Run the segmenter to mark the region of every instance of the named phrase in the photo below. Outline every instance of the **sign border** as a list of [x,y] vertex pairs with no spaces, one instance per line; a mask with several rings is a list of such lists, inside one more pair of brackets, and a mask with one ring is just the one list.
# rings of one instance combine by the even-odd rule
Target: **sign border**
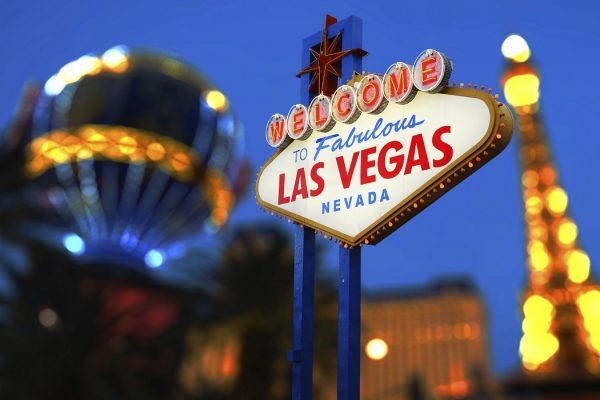
[[[404,200],[354,237],[349,236],[333,229],[263,201],[258,191],[258,183],[263,170],[285,149],[278,149],[263,165],[258,172],[255,187],[256,200],[261,207],[273,213],[319,231],[324,236],[338,241],[346,246],[352,247],[364,244],[376,244],[415,216],[448,191],[500,153],[509,143],[513,128],[513,119],[510,112],[503,103],[499,102],[490,94],[482,90],[467,88],[448,87],[438,93],[423,93],[427,95],[443,94],[482,99],[490,112],[490,121],[487,131],[482,139],[468,151],[450,165],[446,166],[442,172],[422,185]],[[317,130],[312,134],[320,134]]]

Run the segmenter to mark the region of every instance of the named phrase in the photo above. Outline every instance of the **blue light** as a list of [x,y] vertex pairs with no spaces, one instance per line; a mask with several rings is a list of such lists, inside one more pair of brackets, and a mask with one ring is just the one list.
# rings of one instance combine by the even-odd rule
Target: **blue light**
[[63,246],[71,253],[75,255],[80,255],[84,253],[86,248],[83,239],[74,233],[71,233],[64,236],[62,242]]
[[164,254],[160,251],[155,249],[151,249],[153,250],[148,251],[145,256],[145,262],[148,267],[153,268],[157,268],[161,266],[163,264],[164,260]]

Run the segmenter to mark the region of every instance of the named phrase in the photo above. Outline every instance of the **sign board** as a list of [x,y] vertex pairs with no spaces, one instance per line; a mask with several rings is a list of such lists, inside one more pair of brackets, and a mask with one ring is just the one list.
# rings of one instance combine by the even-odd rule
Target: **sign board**
[[376,243],[395,230],[500,152],[510,140],[513,122],[510,112],[487,92],[470,88],[446,88],[447,80],[452,66],[446,56],[434,50],[427,50],[418,57],[414,68],[404,63],[394,63],[383,76],[369,74],[353,84],[340,86],[332,96],[317,95],[308,106],[294,104],[286,115],[274,114],[267,124],[267,142],[278,150],[260,170],[256,184],[256,197],[262,207],[296,222],[315,229],[350,246]]

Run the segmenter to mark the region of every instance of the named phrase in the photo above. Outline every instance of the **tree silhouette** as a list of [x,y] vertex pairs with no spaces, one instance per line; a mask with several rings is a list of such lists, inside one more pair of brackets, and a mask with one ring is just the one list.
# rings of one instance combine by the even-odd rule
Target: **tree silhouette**
[[[223,250],[219,267],[215,269],[215,280],[220,288],[216,294],[217,314],[215,325],[216,332],[226,332],[236,338],[239,348],[237,355],[238,366],[225,389],[218,393],[210,388],[210,382],[204,383],[204,394],[216,399],[235,398],[252,399],[286,399],[290,397],[291,380],[291,369],[285,358],[286,352],[291,346],[292,301],[293,291],[293,249],[291,241],[279,228],[266,225],[254,225],[238,229]],[[315,353],[316,375],[329,378],[335,369],[335,352],[336,312],[335,293],[329,281],[319,280],[316,289],[316,327]],[[316,387],[315,399],[319,394],[319,387]]]

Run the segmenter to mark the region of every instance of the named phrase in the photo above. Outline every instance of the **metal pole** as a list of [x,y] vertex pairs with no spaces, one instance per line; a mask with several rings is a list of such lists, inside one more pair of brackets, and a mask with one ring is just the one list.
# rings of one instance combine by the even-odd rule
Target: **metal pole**
[[361,297],[361,247],[349,248],[340,247],[339,267],[338,344],[338,400],[359,400],[360,396],[360,349]]
[[295,225],[295,252],[294,275],[293,308],[293,347],[288,354],[288,359],[292,364],[292,400],[312,400],[313,352],[314,316],[315,257],[315,233],[313,229]]

